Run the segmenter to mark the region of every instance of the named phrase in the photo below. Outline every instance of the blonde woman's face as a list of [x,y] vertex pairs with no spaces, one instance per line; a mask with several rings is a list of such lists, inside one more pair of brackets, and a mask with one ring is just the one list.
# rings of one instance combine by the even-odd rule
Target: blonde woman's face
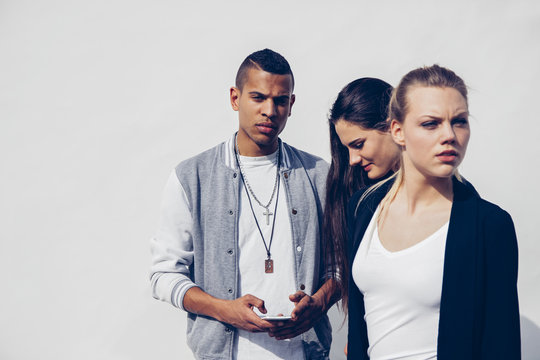
[[335,124],[335,128],[342,144],[348,149],[350,166],[360,166],[366,171],[368,178],[374,180],[385,176],[392,168],[396,163],[399,156],[399,149],[393,141],[389,132],[381,132],[377,130],[367,129],[355,123],[347,121],[346,119],[340,119]]
[[395,120],[391,121],[391,133],[395,142],[403,147],[403,164],[406,173],[418,172],[427,177],[448,177],[452,176],[465,155],[470,135],[468,106],[465,98],[456,90],[452,88],[424,87],[416,86],[408,90],[407,98],[408,104],[408,111],[402,124]]

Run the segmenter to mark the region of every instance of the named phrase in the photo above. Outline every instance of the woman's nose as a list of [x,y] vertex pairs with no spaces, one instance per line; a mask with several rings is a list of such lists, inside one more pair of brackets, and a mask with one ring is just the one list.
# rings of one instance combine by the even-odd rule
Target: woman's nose
[[354,166],[360,164],[362,160],[362,158],[358,152],[357,151],[349,150],[349,162],[350,166]]

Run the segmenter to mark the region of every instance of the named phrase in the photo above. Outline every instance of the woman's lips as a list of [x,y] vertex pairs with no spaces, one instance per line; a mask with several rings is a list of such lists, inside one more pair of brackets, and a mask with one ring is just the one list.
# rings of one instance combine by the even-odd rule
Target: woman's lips
[[447,150],[449,151],[444,151],[438,154],[437,153],[437,158],[442,162],[451,163],[455,161],[458,156],[458,154],[457,152],[452,150]]
[[371,169],[373,165],[373,163],[370,163],[364,166],[363,167],[364,171],[369,172]]

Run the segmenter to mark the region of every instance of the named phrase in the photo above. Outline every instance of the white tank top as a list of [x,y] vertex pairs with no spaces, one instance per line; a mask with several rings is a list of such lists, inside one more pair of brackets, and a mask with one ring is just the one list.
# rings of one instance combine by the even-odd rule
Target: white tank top
[[355,283],[364,296],[365,312],[369,344],[368,354],[372,360],[392,359],[417,360],[436,359],[439,315],[442,286],[445,247],[448,228],[448,223],[422,241],[406,249],[395,252],[387,251],[379,240],[377,224],[378,208],[371,220],[354,259],[352,270],[352,275]]

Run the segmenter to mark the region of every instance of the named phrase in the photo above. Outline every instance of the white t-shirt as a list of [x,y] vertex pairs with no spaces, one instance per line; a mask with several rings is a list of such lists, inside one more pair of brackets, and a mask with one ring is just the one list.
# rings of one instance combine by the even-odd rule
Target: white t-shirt
[[392,359],[417,360],[436,359],[439,315],[442,286],[445,247],[448,228],[448,223],[422,241],[404,250],[391,252],[384,248],[379,238],[377,224],[379,207],[372,218],[354,259],[352,270],[352,275],[355,283],[364,296],[365,316],[369,343],[368,354],[372,360]]
[[[264,214],[265,210],[251,197],[253,209],[267,245],[269,246],[272,229],[273,217],[276,216],[273,238],[270,250],[274,266],[273,273],[265,273],[265,262],[267,254],[253,215],[247,196],[246,190],[242,183],[240,190],[239,223],[239,296],[250,294],[264,300],[268,315],[284,314],[289,315],[295,306],[287,297],[296,292],[293,245],[292,234],[285,190],[282,182],[279,189],[269,207],[270,212],[276,213],[270,217],[268,226]],[[265,333],[253,333],[246,331],[238,330],[233,351],[233,359],[304,359],[303,347],[300,336],[289,340],[276,340]],[[275,184],[277,152],[271,155],[259,157],[240,157],[244,172],[253,191],[259,200],[266,206],[270,198]],[[275,212],[276,195],[278,203]]]

